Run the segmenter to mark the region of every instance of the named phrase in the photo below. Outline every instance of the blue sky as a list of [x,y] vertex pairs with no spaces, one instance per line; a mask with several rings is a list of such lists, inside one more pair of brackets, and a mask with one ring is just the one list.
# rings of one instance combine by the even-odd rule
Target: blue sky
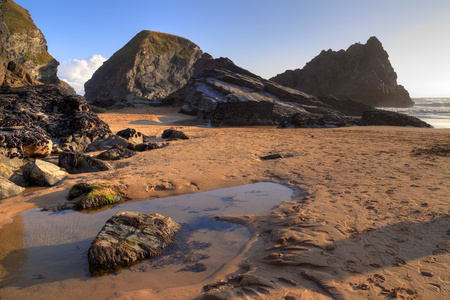
[[290,69],[301,68],[324,49],[345,49],[355,42],[365,43],[370,36],[377,36],[382,43],[398,76],[398,83],[404,85],[413,97],[450,97],[450,0],[310,0],[239,0],[193,0],[173,1],[131,0],[127,1],[85,0],[70,1],[52,0],[15,0],[18,4],[29,10],[34,21],[46,37],[50,52],[58,61],[73,65],[86,61],[89,69],[102,63],[97,59],[91,64],[88,59],[95,55],[108,58],[141,30],[154,30],[178,35],[189,39],[215,57],[228,57],[238,65],[265,78],[269,78]]

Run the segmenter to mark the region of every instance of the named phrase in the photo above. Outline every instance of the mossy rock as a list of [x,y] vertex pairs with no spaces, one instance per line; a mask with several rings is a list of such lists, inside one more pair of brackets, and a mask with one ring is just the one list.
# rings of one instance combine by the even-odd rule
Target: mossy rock
[[91,182],[81,182],[74,185],[69,192],[69,200],[72,200],[78,197],[82,196],[76,204],[77,209],[84,209],[100,207],[113,205],[118,203],[126,199],[125,194],[122,188],[116,185],[108,184],[110,183],[99,181],[95,182],[89,181]]

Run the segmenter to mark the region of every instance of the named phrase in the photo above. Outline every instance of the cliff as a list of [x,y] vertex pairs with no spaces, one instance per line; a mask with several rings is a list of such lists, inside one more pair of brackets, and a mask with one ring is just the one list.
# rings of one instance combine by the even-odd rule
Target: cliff
[[[57,68],[59,64],[47,51],[47,43],[43,34],[36,26],[30,16],[28,11],[15,3],[11,0],[6,0],[4,10],[4,21],[9,29],[9,33],[4,44],[4,50],[6,54],[6,61],[14,63],[14,69],[20,68],[30,75],[32,82],[26,82],[22,85],[34,85],[36,81],[41,83],[52,84],[58,84],[59,80],[57,76]],[[9,80],[8,86],[21,86],[20,80]]]
[[7,67],[6,51],[5,46],[7,38],[9,34],[9,31],[4,19],[5,6],[6,0],[0,0],[0,86],[4,79],[6,73]]
[[89,103],[102,107],[134,105],[138,103],[145,105],[151,104],[155,100],[161,99],[183,86],[189,79],[193,72],[193,65],[202,55],[201,49],[195,44],[184,38],[164,33],[144,30],[139,33],[102,65],[94,74],[90,80],[85,83],[85,96]]
[[344,98],[350,98],[372,106],[409,107],[414,104],[405,88],[397,83],[397,75],[390,63],[388,54],[383,48],[381,42],[375,37],[371,37],[365,45],[357,43],[350,46],[346,51],[342,50],[336,52],[331,50],[323,51],[316,57],[305,65],[304,69],[289,70],[270,79],[271,80],[288,87],[300,90],[306,93],[314,95],[332,95]]

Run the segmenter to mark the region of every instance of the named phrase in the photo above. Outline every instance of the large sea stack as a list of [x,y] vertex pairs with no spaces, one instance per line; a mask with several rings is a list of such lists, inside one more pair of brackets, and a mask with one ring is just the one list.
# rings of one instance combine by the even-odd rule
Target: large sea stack
[[47,42],[42,32],[35,25],[28,11],[11,0],[5,0],[5,6],[1,9],[4,14],[4,20],[9,32],[5,40],[2,41],[2,47],[7,59],[9,73],[14,73],[25,74],[21,69],[29,74],[29,78],[25,78],[25,85],[15,78],[9,74],[7,83],[9,86],[34,85],[36,81],[40,83],[51,84],[59,84],[60,82],[57,76],[57,68],[59,64],[47,51]]
[[173,35],[164,33],[144,30],[139,33],[109,59],[96,71],[91,79],[85,83],[85,96],[89,103],[102,107],[123,107],[129,105],[148,105],[155,101],[163,98],[183,86],[189,79],[193,72],[193,65],[202,55],[202,51],[198,46],[187,39]]
[[344,98],[351,98],[363,103],[378,107],[409,107],[414,104],[405,88],[397,83],[397,75],[390,63],[388,54],[383,48],[381,42],[375,37],[371,37],[366,44],[357,43],[350,46],[346,51],[342,50],[336,52],[331,50],[323,51],[316,57],[305,65],[304,69],[289,70],[270,79],[271,80],[288,87],[297,89],[309,94],[318,96],[323,95],[332,95]]

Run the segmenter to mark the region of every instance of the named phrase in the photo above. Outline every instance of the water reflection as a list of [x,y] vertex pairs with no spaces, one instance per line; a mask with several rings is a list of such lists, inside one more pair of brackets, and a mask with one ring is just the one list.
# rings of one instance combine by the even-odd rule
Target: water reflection
[[[120,283],[130,289],[151,288],[157,290],[163,288],[191,284],[203,280],[215,272],[239,253],[250,237],[248,230],[243,226],[215,220],[214,215],[246,215],[263,213],[281,202],[290,200],[292,192],[289,188],[273,183],[258,183],[253,184],[199,193],[139,202],[127,203],[93,214],[85,214],[70,210],[61,212],[44,212],[36,209],[27,211],[0,230],[0,240],[11,231],[20,233],[13,236],[14,241],[11,247],[2,242],[2,253],[7,253],[0,257],[0,263],[4,270],[1,286],[21,288],[19,294],[28,292],[27,288],[39,284],[41,293],[46,293],[46,287],[64,294],[89,295],[100,287],[107,290],[121,289]],[[87,252],[91,242],[107,220],[119,210],[132,210],[147,214],[156,212],[170,217],[182,224],[183,228],[177,236],[176,242],[166,254],[143,262],[114,274],[98,278],[91,278],[88,271]]]

